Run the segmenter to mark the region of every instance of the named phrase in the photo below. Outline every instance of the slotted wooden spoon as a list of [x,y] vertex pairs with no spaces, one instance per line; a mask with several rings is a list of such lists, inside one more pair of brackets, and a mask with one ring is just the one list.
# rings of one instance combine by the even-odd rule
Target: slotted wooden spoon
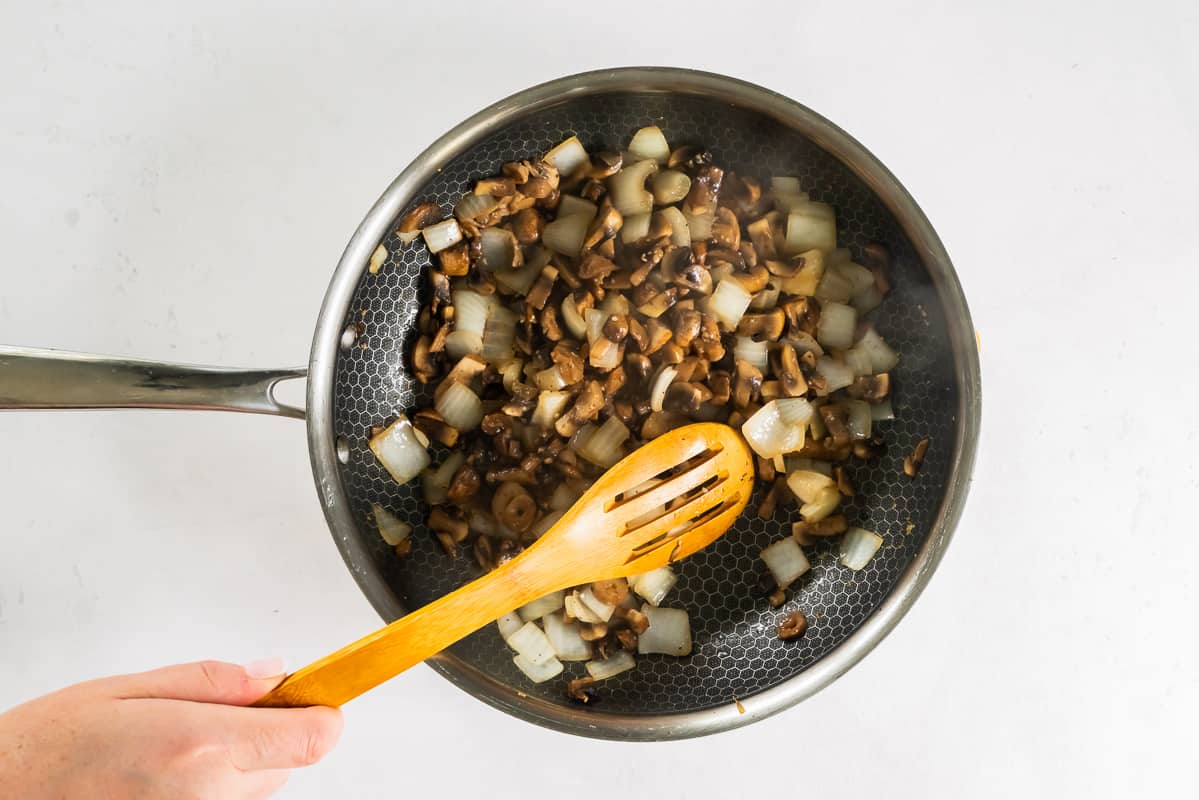
[[590,582],[639,574],[689,556],[722,535],[746,506],[752,492],[753,466],[750,452],[741,437],[726,425],[701,422],[680,428],[654,439],[612,467],[533,545],[492,572],[295,672],[255,705],[272,707],[339,706],[435,654],[497,618],[547,593]]

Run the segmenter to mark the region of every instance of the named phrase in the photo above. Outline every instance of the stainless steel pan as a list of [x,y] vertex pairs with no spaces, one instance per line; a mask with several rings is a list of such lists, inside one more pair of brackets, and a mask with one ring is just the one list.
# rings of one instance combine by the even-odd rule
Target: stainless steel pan
[[[160,407],[243,411],[305,418],[316,489],[334,539],[357,583],[387,622],[474,576],[467,559],[449,562],[422,528],[424,514],[413,487],[395,486],[365,447],[369,427],[416,404],[420,391],[403,358],[413,329],[427,253],[420,244],[400,245],[393,232],[397,218],[413,203],[434,198],[446,209],[476,178],[494,173],[502,162],[540,153],[573,132],[589,145],[621,146],[639,126],[656,122],[674,143],[703,143],[742,175],[799,175],[812,196],[836,206],[840,240],[855,248],[880,240],[894,252],[896,291],[875,314],[878,327],[902,354],[895,376],[897,420],[883,428],[891,447],[878,461],[855,469],[859,494],[847,509],[853,520],[883,534],[887,543],[865,571],[854,573],[839,566],[832,550],[817,550],[810,573],[787,606],[804,608],[812,626],[798,642],[781,642],[773,633],[778,615],[754,592],[759,547],[784,534],[785,522],[744,518],[712,548],[680,565],[682,580],[671,601],[691,611],[696,653],[688,659],[644,658],[638,668],[604,683],[601,703],[584,708],[567,701],[555,681],[534,688],[518,674],[494,630],[481,631],[430,662],[446,678],[493,706],[540,725],[587,736],[641,740],[676,739],[729,729],[777,712],[820,690],[858,661],[892,629],[922,591],[948,544],[966,497],[980,418],[980,379],[973,325],[950,260],[924,214],[896,179],[861,144],[813,111],[763,88],[722,76],[675,69],[638,68],[582,73],[525,90],[486,109],[446,133],[399,175],[369,211],[337,264],[318,319],[308,363],[307,411],[281,405],[271,394],[277,381],[304,376],[305,370],[243,371],[174,365],[16,348],[0,348],[0,408]],[[371,502],[381,502],[417,526],[413,554],[401,561],[382,543],[367,514]],[[925,436],[933,440],[923,471],[915,481],[901,476],[902,457]],[[369,275],[365,266],[380,241],[391,253],[381,273]]]

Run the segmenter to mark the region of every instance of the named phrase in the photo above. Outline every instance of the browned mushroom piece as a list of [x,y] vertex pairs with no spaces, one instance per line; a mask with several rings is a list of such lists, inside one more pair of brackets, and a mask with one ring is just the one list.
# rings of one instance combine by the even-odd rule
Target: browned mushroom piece
[[746,218],[758,213],[763,199],[760,182],[751,177],[743,177],[730,170],[725,176],[720,197],[720,202],[728,206],[741,218]]
[[666,364],[673,365],[681,363],[685,356],[685,351],[675,343],[668,342],[651,356],[651,360],[658,365]]
[[429,347],[430,353],[439,353],[444,351],[446,340],[450,332],[452,332],[452,324],[447,322],[441,325],[433,337]]
[[607,340],[618,343],[623,342],[629,333],[629,317],[624,314],[612,314],[607,317],[602,327],[602,334]]
[[550,354],[551,360],[555,364],[562,379],[568,385],[574,384],[583,379],[584,369],[584,360],[579,353],[577,343],[564,341],[557,343]]
[[467,243],[464,241],[440,251],[437,255],[441,269],[446,275],[458,277],[467,275],[470,267],[470,257]]
[[581,169],[582,177],[589,180],[600,181],[617,173],[623,167],[623,158],[621,153],[617,151],[599,151],[590,155],[589,163]]
[[451,288],[448,277],[443,273],[438,270],[431,270],[427,273],[431,290],[431,310],[436,313],[442,306],[449,306],[452,300]]
[[804,256],[800,255],[786,260],[765,260],[764,265],[771,275],[782,278],[789,278],[794,276],[803,268],[805,261]]
[[891,266],[891,256],[889,251],[883,244],[873,243],[864,246],[862,254],[862,264],[871,270],[875,280],[875,286],[881,295],[886,296],[891,290],[890,270]]
[[542,311],[540,317],[540,324],[543,334],[548,341],[556,343],[563,339],[563,334],[559,318],[557,307],[552,304],[548,304]]
[[700,333],[703,321],[703,317],[701,313],[692,309],[686,309],[675,314],[675,321],[673,329],[673,341],[681,347],[687,348]]
[[779,380],[764,380],[761,387],[760,398],[764,403],[784,396],[782,390]]
[[459,437],[459,431],[448,424],[435,409],[422,409],[415,412],[412,416],[412,424],[430,439],[452,449],[457,444]]
[[843,446],[851,442],[851,436],[848,428],[849,410],[845,405],[837,403],[827,403],[819,407],[818,412],[828,431],[834,445]]
[[451,558],[457,558],[457,546],[451,534],[443,531],[434,531],[435,537],[446,554]]
[[577,274],[581,278],[587,280],[601,279],[619,268],[617,264],[609,258],[593,251],[584,255],[578,266]]
[[608,628],[607,623],[602,623],[581,624],[579,630],[579,634],[584,641],[595,642],[605,637],[608,632]]
[[808,384],[801,370],[798,356],[794,348],[789,344],[783,343],[775,350],[776,363],[774,371],[779,381],[782,395],[786,397],[801,397],[808,393]]
[[599,581],[591,583],[592,594],[600,601],[614,606],[623,602],[628,595],[629,589],[627,580],[622,578]]
[[903,471],[906,476],[910,478],[916,477],[924,461],[930,441],[927,437],[919,441],[909,455],[905,456],[903,464]]
[[768,602],[772,608],[777,608],[782,606],[786,601],[786,595],[785,590],[781,588],[776,588],[768,597]]
[[690,421],[687,416],[674,412],[663,411],[650,413],[641,425],[640,438],[645,441],[649,441]]
[[640,347],[643,354],[648,355],[654,354],[671,340],[673,335],[672,330],[657,319],[647,319],[644,325],[646,336],[646,343]]
[[566,437],[573,436],[581,426],[595,418],[604,404],[604,397],[600,383],[593,380],[586,383],[569,411],[564,414],[555,422],[555,429],[559,435]]
[[442,219],[442,213],[439,206],[432,202],[423,202],[412,208],[401,220],[397,228],[397,233],[404,235],[417,234],[424,228],[434,224]]
[[731,209],[722,207],[717,209],[715,218],[711,227],[711,238],[718,245],[736,250],[740,247],[740,224],[735,214]]
[[474,466],[469,463],[465,463],[455,471],[447,491],[447,498],[452,502],[461,504],[473,498],[478,492],[481,486],[481,478]]
[[684,214],[699,215],[715,212],[717,199],[723,179],[723,170],[710,164],[706,164],[695,169],[690,189],[683,203]]
[[436,389],[434,396],[437,400],[448,386],[453,383],[461,383],[470,386],[474,379],[482,375],[487,368],[487,362],[477,355],[467,354],[452,368]]
[[853,451],[852,447],[848,445],[836,445],[829,442],[808,440],[796,455],[800,457],[826,461],[836,461],[840,462],[848,460]]
[[802,611],[797,610],[791,612],[782,620],[777,629],[777,634],[780,639],[787,641],[797,639],[805,633],[808,627],[808,620]]
[[833,470],[837,488],[839,492],[842,496],[849,497],[855,496],[855,488],[844,466],[836,465]]
[[469,533],[467,522],[459,517],[453,516],[442,506],[435,506],[430,513],[427,522],[429,528],[435,532],[449,535],[453,543],[458,543],[466,539]]
[[777,307],[769,311],[757,313],[748,313],[743,316],[737,326],[737,334],[743,336],[749,336],[759,340],[777,341],[782,335],[786,327],[787,322],[785,313],[782,309]]
[[473,547],[473,555],[476,562],[481,569],[488,572],[496,567],[496,554],[490,538],[486,536],[478,536],[475,541]]
[[474,195],[489,195],[495,197],[505,197],[515,194],[515,180],[510,177],[502,177],[500,178],[486,178],[478,180],[473,189]]
[[830,516],[818,521],[811,521],[801,520],[793,523],[791,531],[792,535],[801,546],[810,546],[816,544],[818,539],[843,534],[848,528],[848,520],[842,513]]
[[763,482],[774,482],[776,475],[776,471],[772,459],[768,459],[761,456],[755,456],[756,465],[756,477]]
[[412,537],[410,536],[405,538],[395,545],[394,545],[393,550],[398,557],[405,557],[411,553],[412,545]]
[[540,212],[534,208],[528,208],[520,211],[512,218],[511,225],[512,233],[521,245],[531,245],[539,240],[544,229],[545,221]]
[[603,386],[603,393],[608,398],[612,398],[622,389],[627,378],[623,366],[618,365],[609,372]]
[[625,369],[627,379],[637,386],[641,386],[645,384],[653,370],[653,365],[649,358],[642,354],[638,353],[628,353],[625,358]]
[[745,410],[759,395],[763,378],[761,371],[752,364],[743,359],[737,359],[735,366],[732,391],[732,401],[735,408]]
[[845,390],[852,397],[874,403],[879,402],[887,397],[890,392],[890,378],[889,373],[881,373],[876,375],[859,377]]
[[420,336],[412,350],[412,362],[414,374],[420,383],[429,383],[436,379],[438,371],[431,353],[431,338],[427,335]]
[[773,517],[778,506],[791,500],[793,495],[787,483],[785,475],[776,475],[770,489],[764,497],[762,502],[759,506],[758,515],[760,519],[769,519]]
[[542,270],[538,277],[530,288],[525,300],[529,307],[540,310],[544,307],[553,289],[559,273],[555,267],[547,265]]
[[590,224],[586,232],[583,245],[585,250],[591,250],[604,242],[613,238],[623,225],[623,216],[612,204],[610,196],[605,195],[601,201],[596,215]]
[[694,168],[713,162],[711,153],[696,145],[685,145],[674,149],[670,154],[667,161],[667,166],[672,169],[686,167]]
[[814,298],[798,297],[783,303],[781,307],[786,315],[790,326],[792,330],[805,333],[811,336],[815,335],[819,319],[819,304]]
[[732,382],[729,373],[723,370],[714,370],[710,372],[707,380],[707,384],[713,395],[711,401],[714,405],[721,406],[727,404],[730,398]]
[[627,629],[620,629],[614,633],[622,649],[632,652],[637,651],[639,636],[631,630]]
[[571,680],[567,683],[566,694],[567,698],[573,701],[584,704],[589,704],[596,701],[597,699],[592,688],[597,681],[588,675],[583,677]]
[[535,502],[525,487],[514,481],[504,481],[496,489],[491,502],[491,510],[497,521],[516,533],[522,533],[529,529],[538,516],[538,510]]
[[747,225],[747,231],[751,242],[759,260],[769,263],[779,255],[775,243],[775,237],[770,218],[763,217]]
[[676,381],[669,386],[666,391],[663,404],[664,411],[674,411],[683,414],[691,415],[698,411],[705,399],[704,393],[711,394],[707,389],[700,384],[685,383]]

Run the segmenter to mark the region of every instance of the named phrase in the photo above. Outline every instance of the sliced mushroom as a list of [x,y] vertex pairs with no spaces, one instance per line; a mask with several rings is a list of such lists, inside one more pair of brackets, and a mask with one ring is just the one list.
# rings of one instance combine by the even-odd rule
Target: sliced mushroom
[[580,261],[577,274],[580,278],[590,280],[602,278],[620,268],[614,261],[596,252],[588,252]]
[[418,410],[412,417],[413,426],[431,440],[437,442],[452,449],[457,443],[459,438],[459,431],[448,424],[436,410],[431,408]]
[[529,307],[540,310],[544,308],[556,282],[559,272],[555,267],[547,265],[542,270],[527,294],[526,302]]
[[452,300],[451,288],[448,277],[443,273],[438,270],[430,269],[428,275],[432,295],[430,306],[431,310],[436,313],[438,309],[444,306],[449,306]]
[[763,378],[762,374],[759,369],[749,362],[739,358],[735,365],[732,393],[732,401],[735,408],[745,410],[759,395]]
[[492,513],[499,522],[516,533],[522,533],[529,529],[538,516],[538,510],[535,502],[525,487],[514,481],[505,481],[497,487],[492,499],[491,506]]
[[791,345],[783,343],[776,350],[776,359],[775,374],[779,381],[782,395],[786,397],[801,397],[808,393],[808,384],[801,370],[798,357],[795,350]]
[[694,352],[711,362],[717,362],[724,358],[725,351],[718,323],[715,318],[709,315],[705,315],[701,327],[699,338],[691,344]]
[[785,330],[787,321],[785,313],[782,309],[777,307],[767,312],[745,314],[741,319],[737,328],[737,334],[743,336],[750,336],[760,340],[777,341]]
[[645,322],[646,344],[640,347],[643,354],[648,355],[653,355],[671,340],[673,335],[672,330],[658,320],[650,318]]
[[584,704],[588,704],[598,701],[592,688],[597,681],[588,675],[580,678],[574,679],[567,684],[566,693],[567,698],[573,701]]
[[534,208],[527,208],[518,212],[512,219],[511,226],[513,234],[521,245],[529,245],[537,242],[540,238],[544,229],[545,221],[540,212]]
[[683,310],[675,314],[675,323],[673,329],[673,341],[683,348],[687,348],[700,333],[703,320],[702,314],[694,310]]
[[811,521],[801,520],[793,523],[791,531],[792,535],[801,546],[810,546],[816,544],[818,539],[844,533],[848,528],[847,518],[842,514],[829,516],[817,521]]
[[581,624],[579,630],[579,634],[584,641],[595,642],[604,638],[608,632],[608,628],[607,623],[599,623]]
[[640,438],[645,441],[649,441],[690,421],[687,416],[674,412],[664,411],[660,412],[654,412],[647,416],[640,429]]
[[623,602],[628,595],[629,589],[627,580],[623,578],[614,579],[592,582],[591,587],[592,593],[599,601],[615,606]]
[[462,383],[470,386],[473,380],[482,374],[487,368],[487,362],[479,356],[472,354],[464,355],[451,370],[435,390],[435,399],[439,399],[444,390],[452,383]]
[[731,394],[731,377],[728,372],[721,370],[712,370],[707,379],[707,384],[713,395],[711,402],[715,405],[720,406],[725,405],[729,401]]
[[887,295],[891,289],[890,271],[891,265],[891,256],[889,251],[883,244],[874,243],[864,246],[862,254],[862,264],[870,269],[875,279],[875,287],[883,296]]
[[796,610],[789,613],[778,626],[777,630],[777,634],[779,638],[785,641],[789,641],[798,638],[804,634],[808,627],[808,622],[807,618],[802,611]]
[[479,491],[481,484],[481,478],[474,466],[469,463],[465,463],[454,473],[447,491],[447,498],[452,502],[461,504],[473,498]]
[[557,343],[562,340],[563,334],[559,320],[557,307],[552,303],[545,306],[540,315],[540,323],[543,334],[548,341]]
[[734,212],[728,208],[719,208],[716,212],[716,216],[711,227],[711,237],[714,242],[721,246],[735,250],[739,249],[741,240],[740,235],[740,224]]
[[413,349],[412,362],[414,373],[419,382],[428,383],[436,379],[438,371],[431,353],[432,338],[427,335],[422,335],[417,341]]
[[672,365],[681,363],[685,356],[683,349],[673,342],[668,342],[653,354],[652,359],[657,365],[665,364]]
[[815,336],[819,320],[819,305],[813,298],[799,297],[783,303],[781,307],[787,317],[789,325],[793,331],[806,333],[810,336]]
[[567,385],[574,384],[583,379],[584,369],[584,361],[577,350],[577,345],[563,341],[556,345],[551,352],[550,357],[557,368],[562,379]]
[[887,397],[890,392],[890,378],[889,373],[882,373],[875,375],[858,377],[845,391],[852,397],[874,403],[879,402]]
[[471,264],[468,245],[464,240],[453,246],[440,251],[437,255],[442,272],[449,276],[459,277],[467,275]]
[[626,374],[622,366],[617,366],[609,372],[603,387],[603,391],[606,397],[613,398],[623,387],[626,380]]
[[629,335],[629,317],[624,314],[611,314],[605,321],[602,327],[602,333],[605,338],[613,342],[620,343]]
[[454,544],[464,541],[467,537],[469,530],[467,523],[464,519],[451,515],[446,509],[440,506],[435,506],[428,517],[427,523],[429,528],[439,534],[448,534]]
[[720,201],[730,206],[739,218],[747,218],[759,212],[763,197],[760,182],[753,178],[740,176],[731,171],[725,174]]
[[623,165],[623,153],[610,151],[600,151],[591,155],[587,166],[581,169],[582,178],[594,181],[599,181],[609,177],[620,171]]
[[612,239],[623,225],[623,216],[612,204],[610,196],[606,195],[601,200],[597,214],[589,226],[585,235],[583,246],[585,250],[591,250],[604,242]]
[[672,168],[686,168],[693,171],[703,166],[711,164],[713,160],[712,154],[704,148],[692,145],[680,146],[672,151],[667,161],[667,167]]
[[723,170],[710,164],[706,164],[695,169],[690,190],[683,204],[683,213],[690,215],[701,215],[715,212],[717,199],[723,178]]
[[401,220],[397,228],[397,233],[404,242],[413,241],[423,228],[440,221],[442,214],[439,206],[432,202],[423,202],[412,208]]
[[711,397],[711,392],[705,387],[700,384],[674,382],[667,388],[663,405],[663,411],[673,411],[690,415],[698,411],[703,402]]
[[631,380],[638,386],[643,385],[648,379],[653,369],[653,365],[649,358],[642,354],[638,353],[631,353],[626,355],[625,360],[625,367],[626,377]]
[[841,465],[836,465],[833,470],[838,491],[842,496],[849,497],[855,496],[856,491],[845,467]]
[[834,445],[843,446],[851,442],[851,436],[848,428],[849,410],[846,406],[836,403],[827,403],[819,407],[818,412],[828,431]]
[[763,217],[747,225],[747,230],[754,249],[759,260],[769,263],[778,256],[775,240],[775,235],[771,219]]
[[915,478],[919,471],[923,463],[930,441],[927,437],[918,442],[911,453],[904,458],[903,467],[903,471],[906,476],[910,478]]
[[582,425],[596,417],[604,402],[604,396],[599,381],[587,381],[571,409],[556,421],[555,429],[559,435],[566,437],[573,436]]

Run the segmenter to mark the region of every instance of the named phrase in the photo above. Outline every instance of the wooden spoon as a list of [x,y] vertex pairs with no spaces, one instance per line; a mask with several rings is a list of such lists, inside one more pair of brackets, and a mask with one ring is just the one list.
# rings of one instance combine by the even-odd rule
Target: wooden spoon
[[693,554],[722,535],[749,502],[753,483],[753,466],[749,450],[739,435],[726,425],[701,422],[683,427],[654,439],[610,468],[548,531],[522,553],[482,577],[288,676],[279,686],[255,704],[268,707],[339,706],[435,654],[502,615],[548,593],[581,584],[639,574]]

